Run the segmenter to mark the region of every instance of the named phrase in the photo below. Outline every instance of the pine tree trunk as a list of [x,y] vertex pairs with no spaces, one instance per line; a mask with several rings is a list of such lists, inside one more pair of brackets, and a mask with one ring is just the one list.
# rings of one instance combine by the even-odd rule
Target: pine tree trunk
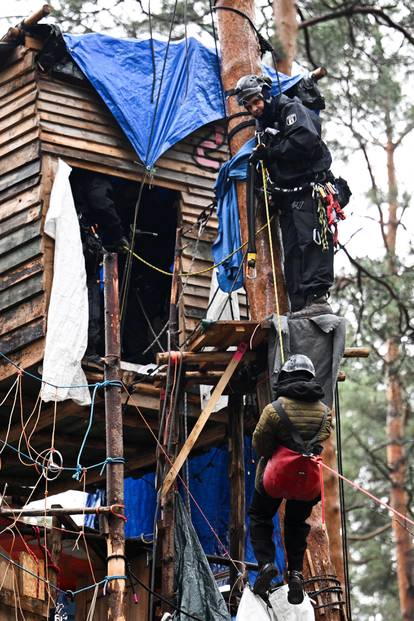
[[273,11],[277,36],[282,48],[283,57],[278,63],[278,70],[290,76],[292,69],[292,64],[296,56],[297,44],[297,34],[298,28],[296,6],[295,0],[274,0],[273,5]]
[[[387,318],[388,328],[391,334],[387,342],[386,368],[387,398],[387,459],[391,480],[390,502],[391,506],[401,513],[406,515],[409,500],[406,488],[407,474],[407,458],[404,445],[405,433],[405,410],[401,383],[399,376],[399,364],[401,356],[396,318],[391,311]],[[407,529],[402,524],[402,520],[398,518],[393,518],[392,526],[395,543],[399,595],[401,612],[403,621],[414,621],[414,549],[411,536]],[[392,139],[392,128],[390,120],[387,116],[387,150],[388,198],[388,220],[386,236],[387,246],[387,262],[390,275],[397,275],[396,249],[398,218],[397,184],[395,166],[395,149]]]

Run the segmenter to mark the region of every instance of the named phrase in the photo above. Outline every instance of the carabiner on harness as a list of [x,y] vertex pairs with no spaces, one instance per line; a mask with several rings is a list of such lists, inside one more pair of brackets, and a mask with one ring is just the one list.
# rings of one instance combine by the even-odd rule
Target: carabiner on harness
[[322,243],[320,232],[317,228],[314,228],[313,231],[313,242],[320,246]]

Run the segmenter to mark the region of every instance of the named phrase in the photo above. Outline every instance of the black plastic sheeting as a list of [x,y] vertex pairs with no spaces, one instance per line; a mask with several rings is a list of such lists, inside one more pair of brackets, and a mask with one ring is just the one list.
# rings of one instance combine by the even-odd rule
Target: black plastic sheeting
[[[223,597],[218,588],[207,560],[191,521],[180,495],[177,493],[176,502],[175,533],[175,547],[176,551],[175,568],[175,587],[177,594],[177,607],[182,611],[187,612],[204,621],[230,621],[230,616]],[[181,612],[175,612],[174,621],[188,621],[189,617]]]
[[[346,319],[333,314],[327,314],[305,317],[296,312],[293,316],[280,316],[285,361],[291,354],[305,354],[312,360],[316,371],[316,378],[323,388],[325,396],[322,400],[328,407],[332,407],[334,390],[339,369],[345,348],[346,326]],[[270,331],[269,342],[269,372],[271,385],[273,389],[277,381],[277,377],[282,365],[278,331],[278,318],[273,314],[272,319],[273,330]]]

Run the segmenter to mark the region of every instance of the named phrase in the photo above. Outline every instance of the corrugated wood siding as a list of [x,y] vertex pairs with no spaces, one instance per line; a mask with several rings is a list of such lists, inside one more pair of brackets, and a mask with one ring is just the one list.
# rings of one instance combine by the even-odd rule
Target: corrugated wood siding
[[[39,82],[39,93],[38,106],[41,131],[42,151],[62,157],[71,165],[97,170],[136,180],[142,179],[144,170],[131,146],[101,100],[93,89],[42,78]],[[198,219],[202,212],[211,205],[214,195],[212,190],[216,176],[216,171],[208,168],[211,152],[214,159],[226,160],[228,156],[225,145],[220,145],[220,127],[209,126],[203,128],[189,136],[164,154],[156,164],[152,183],[181,191],[180,217],[183,228],[183,270],[199,271],[208,267],[212,260],[210,246],[217,234],[217,218],[215,213],[210,217],[199,244],[196,260],[191,264],[194,241],[198,233]],[[190,332],[204,316],[207,308],[211,281],[211,271],[202,275],[191,277],[185,289],[183,308],[180,313],[182,334]],[[246,308],[241,311],[246,317]]]
[[[9,356],[44,337],[45,322],[44,272],[42,230],[42,186],[41,182],[40,131],[36,108],[38,91],[32,53],[20,47],[0,71],[0,350]],[[21,362],[21,351],[18,357]]]
[[[17,364],[36,363],[41,357],[47,301],[52,275],[52,245],[46,237],[42,239],[42,223],[47,209],[54,169],[59,156],[71,165],[140,181],[145,172],[134,151],[102,101],[92,88],[59,81],[39,74],[35,68],[33,52],[20,47],[0,73],[0,272],[2,279],[0,290],[0,350],[10,354],[15,352]],[[220,137],[219,129],[209,125],[194,133],[170,150],[157,162],[151,183],[181,192],[179,223],[183,226],[183,270],[201,271],[211,263],[210,245],[217,233],[217,219],[214,213],[210,218],[197,247],[196,259],[191,260],[198,231],[198,218],[211,203],[216,172],[209,167],[214,159],[227,159],[227,151]],[[205,314],[210,290],[211,271],[201,275],[189,277],[180,314],[182,335],[192,330]],[[36,340],[37,344],[32,356],[23,354],[24,348]]]

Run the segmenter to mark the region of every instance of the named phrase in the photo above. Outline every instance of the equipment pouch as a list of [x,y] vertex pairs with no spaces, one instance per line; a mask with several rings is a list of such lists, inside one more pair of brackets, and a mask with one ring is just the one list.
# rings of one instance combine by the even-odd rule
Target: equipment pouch
[[338,202],[343,209],[349,202],[352,193],[346,180],[341,177],[339,177],[334,180],[338,195]]

